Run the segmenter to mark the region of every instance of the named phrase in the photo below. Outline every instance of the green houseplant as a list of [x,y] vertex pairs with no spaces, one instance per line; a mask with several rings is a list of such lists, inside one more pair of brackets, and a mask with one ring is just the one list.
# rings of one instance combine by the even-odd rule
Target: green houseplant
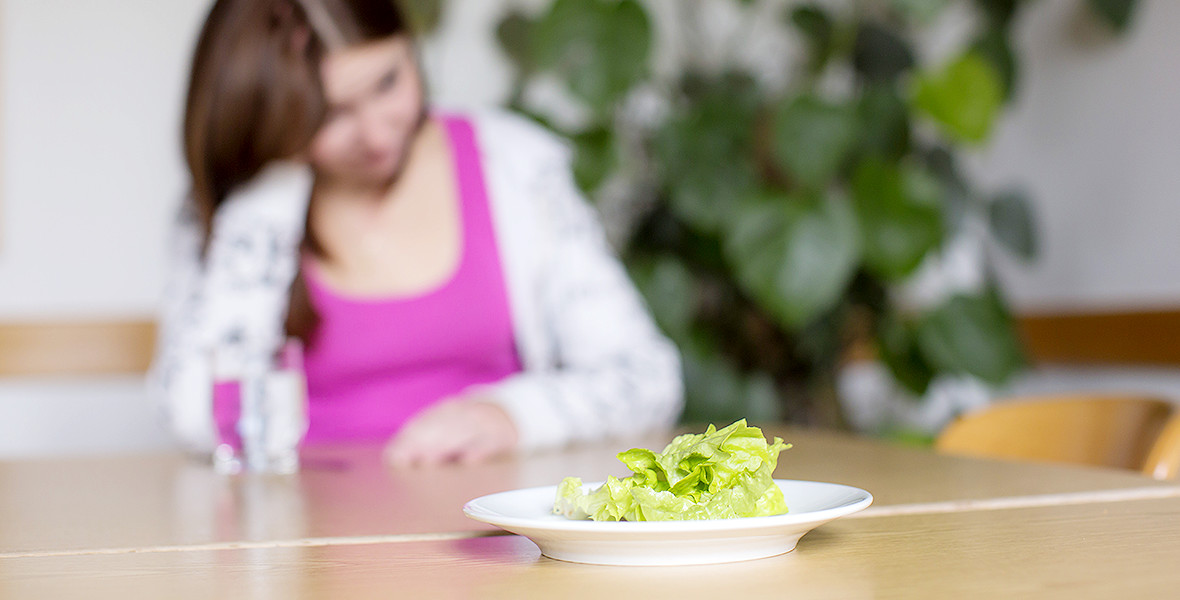
[[[919,397],[939,374],[967,374],[992,384],[1003,383],[1025,363],[1004,297],[985,257],[981,285],[945,294],[935,302],[915,303],[898,292],[972,222],[984,223],[993,241],[1018,257],[1031,260],[1037,248],[1030,204],[1018,190],[979,190],[959,166],[960,154],[986,143],[998,114],[1018,90],[1019,62],[1009,37],[1025,0],[862,0],[840,3],[680,0],[660,16],[635,0],[554,0],[538,14],[511,11],[498,25],[497,37],[518,74],[509,104],[570,138],[576,148],[575,177],[589,195],[624,207],[619,249],[660,324],[683,350],[688,393],[687,420],[729,420],[743,416],[839,426],[844,423],[835,392],[835,376],[851,347],[869,347],[899,383]],[[954,52],[923,62],[914,39],[951,5],[974,12],[973,29]],[[758,35],[788,37],[800,51],[769,77],[736,57]],[[556,120],[528,97],[539,81],[557,85],[580,115],[573,124]],[[1089,0],[1089,8],[1118,31],[1127,26],[1133,1]],[[743,24],[721,39],[710,38],[710,18],[720,5]],[[660,48],[673,57],[657,69],[653,61]]]

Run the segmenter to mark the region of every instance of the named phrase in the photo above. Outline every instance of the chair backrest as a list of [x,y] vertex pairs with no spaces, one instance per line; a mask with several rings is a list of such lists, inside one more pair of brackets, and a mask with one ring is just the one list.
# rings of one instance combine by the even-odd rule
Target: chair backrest
[[[1148,472],[1147,461],[1156,442],[1173,412],[1173,404],[1165,400],[1150,397],[1103,395],[1064,395],[1020,398],[998,402],[981,410],[963,415],[945,428],[936,441],[936,448],[941,452],[974,456],[1052,462],[1061,462],[1132,469]],[[1159,448],[1160,457],[1173,455],[1180,462],[1180,420],[1174,423],[1176,439],[1173,449]]]
[[141,374],[146,371],[152,357],[157,328],[151,321],[79,321],[75,322],[54,322],[0,323],[0,377],[13,376],[59,376],[122,374]]

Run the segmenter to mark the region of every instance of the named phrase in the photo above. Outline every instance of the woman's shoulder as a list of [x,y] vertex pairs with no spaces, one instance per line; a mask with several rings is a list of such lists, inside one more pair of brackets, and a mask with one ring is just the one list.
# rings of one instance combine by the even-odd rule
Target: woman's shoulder
[[294,226],[299,224],[304,217],[314,178],[309,166],[298,163],[276,163],[267,167],[253,179],[232,192],[218,210],[216,222],[240,224],[244,222],[264,222]]
[[535,121],[517,113],[505,109],[493,107],[483,107],[465,112],[464,116],[469,119],[475,131],[480,145],[487,157],[494,158],[514,157],[528,161],[544,160],[548,159],[553,160],[568,161],[571,151],[569,142]]

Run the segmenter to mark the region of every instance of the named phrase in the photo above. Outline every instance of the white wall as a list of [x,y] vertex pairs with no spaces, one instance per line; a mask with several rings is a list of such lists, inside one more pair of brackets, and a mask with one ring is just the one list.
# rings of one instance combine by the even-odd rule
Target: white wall
[[158,412],[154,410],[141,377],[130,375],[75,378],[46,377],[0,378],[0,460],[38,456],[129,453],[174,447],[175,443]]
[[1004,272],[1016,304],[1023,309],[1153,307],[1180,307],[1180,109],[1180,47],[1175,37],[1180,28],[1180,2],[1169,0],[1140,1],[1130,36],[1084,43],[1077,25],[1078,1],[1068,0],[1041,0],[1024,16],[1016,41],[1025,63],[1019,99],[1003,123],[979,170],[984,179],[993,183],[1020,182],[1031,191],[1041,216],[1043,257],[1030,268],[1008,268]]
[[188,51],[204,1],[198,0],[0,0],[2,14],[0,87],[3,93],[3,186],[0,197],[0,320],[70,317],[118,317],[150,314],[161,283],[163,226],[182,188],[178,117]]

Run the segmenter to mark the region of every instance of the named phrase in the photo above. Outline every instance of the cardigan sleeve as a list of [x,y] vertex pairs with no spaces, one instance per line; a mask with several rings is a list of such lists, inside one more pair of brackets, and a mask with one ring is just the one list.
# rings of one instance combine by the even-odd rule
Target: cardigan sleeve
[[241,364],[250,357],[272,352],[282,343],[282,327],[289,287],[297,266],[297,254],[311,182],[311,172],[303,166],[284,164],[270,167],[224,202],[215,216],[211,238],[203,258],[201,229],[191,201],[182,206],[170,240],[167,278],[160,310],[156,349],[148,379],[152,394],[174,436],[186,447],[195,450],[210,449],[214,443],[211,403],[215,363]]
[[175,219],[169,240],[166,283],[158,316],[157,337],[154,355],[148,378],[151,393],[168,427],[178,441],[191,450],[211,448],[214,442],[210,406],[212,377],[211,344],[204,334],[208,332],[204,298],[204,269],[201,258],[201,233],[194,207],[186,200]]
[[682,409],[683,391],[679,352],[655,325],[643,301],[607,242],[595,211],[586,203],[572,178],[568,149],[554,139],[546,138],[541,151],[532,155],[534,172],[528,192],[540,213],[539,258],[535,281],[536,305],[555,360],[553,364],[527,370],[500,383],[492,389],[492,398],[510,414],[518,428],[522,450],[559,446],[571,442],[647,431],[672,425]]

